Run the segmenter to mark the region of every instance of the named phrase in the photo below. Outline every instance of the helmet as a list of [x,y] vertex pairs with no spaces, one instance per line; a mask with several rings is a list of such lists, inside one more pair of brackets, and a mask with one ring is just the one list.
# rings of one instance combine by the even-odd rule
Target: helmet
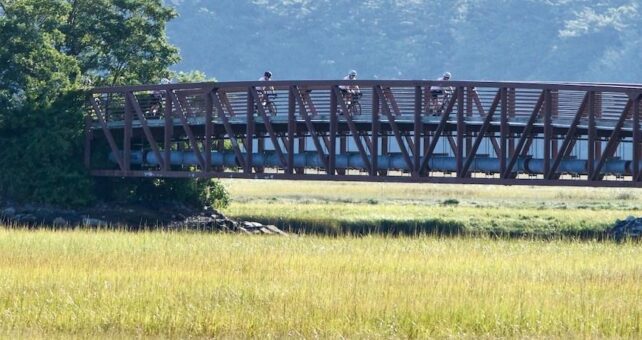
[[161,86],[162,85],[170,84],[172,82],[167,78],[162,78],[160,82]]
[[349,76],[356,77],[357,75],[357,71],[355,70],[350,70],[349,75]]
[[451,74],[450,72],[446,72],[443,74],[443,78],[445,79],[449,79],[451,78]]
[[266,78],[270,78],[272,77],[272,73],[270,71],[266,71],[264,74],[264,75]]

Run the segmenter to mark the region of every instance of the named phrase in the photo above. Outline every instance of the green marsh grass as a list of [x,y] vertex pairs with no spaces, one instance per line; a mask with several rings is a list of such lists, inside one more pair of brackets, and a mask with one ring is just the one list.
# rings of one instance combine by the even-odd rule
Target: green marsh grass
[[473,337],[642,337],[642,253],[638,244],[616,244],[611,242],[518,240],[514,239],[407,237],[252,237],[195,233],[91,231],[61,231],[0,229],[0,333],[13,337],[95,336],[244,337],[374,337],[378,338]]
[[535,237],[565,237],[598,238],[603,236],[604,231],[618,219],[623,219],[630,215],[642,215],[642,190],[638,189],[534,187],[517,186],[448,185],[388,183],[307,182],[256,180],[224,181],[233,197],[233,203],[224,211],[231,216],[273,224],[285,229],[305,233],[338,234],[386,233],[399,234],[460,234]]

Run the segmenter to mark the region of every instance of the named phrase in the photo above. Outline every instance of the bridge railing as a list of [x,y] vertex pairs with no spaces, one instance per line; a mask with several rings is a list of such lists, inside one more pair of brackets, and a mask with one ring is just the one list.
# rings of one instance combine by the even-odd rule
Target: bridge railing
[[[483,116],[482,108],[488,108],[500,88],[504,87],[508,89],[509,116],[528,116],[543,90],[552,90],[554,102],[554,116],[564,117],[573,115],[581,103],[587,90],[596,92],[599,100],[598,110],[601,118],[616,119],[626,104],[631,94],[637,92],[640,88],[609,85],[517,83],[474,82],[402,81],[383,82],[365,81],[335,81],[295,82],[277,81],[269,83],[275,88],[277,96],[274,100],[278,112],[284,113],[288,111],[289,92],[292,86],[297,86],[301,92],[307,91],[317,114],[329,115],[331,88],[344,85],[358,85],[363,95],[360,101],[362,114],[370,115],[372,111],[373,88],[378,86],[387,91],[385,95],[395,100],[399,115],[414,115],[416,97],[415,88],[419,86],[422,90],[421,103],[422,111],[427,113],[430,99],[429,90],[431,86],[464,87],[464,105],[468,115]],[[176,94],[178,99],[193,116],[205,116],[206,94],[213,89],[224,95],[225,103],[235,115],[246,115],[248,111],[248,94],[250,88],[259,88],[266,85],[261,82],[244,82],[242,83],[214,83],[149,85],[99,88],[92,90],[92,98],[103,113],[107,121],[123,121],[128,104],[128,96],[132,94],[144,116],[150,118],[163,118],[167,112],[159,108],[169,106],[170,93]],[[94,108],[90,106],[89,111],[94,119],[98,121]],[[175,114],[179,110],[175,107],[170,111]]]

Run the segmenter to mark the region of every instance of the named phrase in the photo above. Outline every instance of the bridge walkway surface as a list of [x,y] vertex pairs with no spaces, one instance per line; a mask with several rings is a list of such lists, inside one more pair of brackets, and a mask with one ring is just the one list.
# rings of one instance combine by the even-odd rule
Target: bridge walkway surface
[[[642,153],[640,127],[640,105],[642,85],[622,84],[449,81],[275,81],[269,83],[275,90],[267,97],[260,89],[267,84],[260,82],[232,82],[108,87],[93,89],[87,101],[85,163],[94,176],[143,177],[205,177],[461,183],[641,187]],[[448,94],[432,101],[430,91],[433,85],[451,89]],[[346,86],[358,86],[362,95],[358,99],[346,95],[340,89]]]

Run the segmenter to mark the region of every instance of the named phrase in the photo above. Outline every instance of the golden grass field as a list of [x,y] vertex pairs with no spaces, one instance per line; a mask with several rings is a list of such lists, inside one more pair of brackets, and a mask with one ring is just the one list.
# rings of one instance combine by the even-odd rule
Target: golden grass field
[[[130,337],[301,338],[445,338],[507,337],[512,338],[642,338],[642,244],[564,237],[556,239],[475,237],[426,235],[394,237],[384,233],[365,236],[293,235],[289,237],[153,231],[137,232],[76,230],[57,231],[0,228],[0,335],[8,338],[95,337]],[[638,190],[427,185],[248,181],[224,181],[235,201],[225,212],[235,215],[251,215],[288,221],[295,219],[340,227],[351,221],[376,224],[430,220],[463,220],[478,219],[478,228],[502,218],[518,221],[510,228],[543,228],[553,232],[583,224],[588,228],[602,228],[616,219],[639,214],[641,196]],[[442,204],[449,199],[456,199],[458,204]]]
[[190,233],[81,231],[32,231],[3,229],[0,233],[0,329],[5,335],[24,337],[74,336],[87,337],[101,336],[240,337],[419,337],[616,337],[639,338],[642,334],[642,254],[638,244],[618,244],[607,242],[492,240],[482,238],[384,237],[262,237]]

